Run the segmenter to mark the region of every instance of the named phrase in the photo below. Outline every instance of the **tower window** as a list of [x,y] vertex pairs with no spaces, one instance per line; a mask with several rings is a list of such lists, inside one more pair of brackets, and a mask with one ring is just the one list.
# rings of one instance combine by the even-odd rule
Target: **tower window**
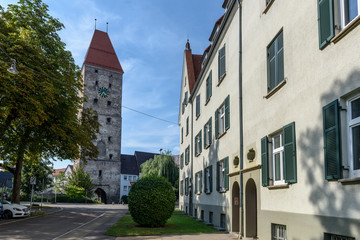
[[98,99],[95,98],[93,101],[94,104],[97,104],[98,103]]
[[110,73],[109,78],[112,78],[114,76],[111,74]]
[[111,89],[112,85],[113,84],[109,84],[109,87],[107,88]]
[[107,118],[107,123],[111,123],[111,118]]
[[111,101],[107,101],[107,106],[111,106]]
[[112,160],[113,155],[111,153],[109,156],[110,161],[111,160]]
[[108,138],[108,142],[111,142],[112,137],[110,135]]
[[98,73],[98,71],[99,70],[95,69],[95,73]]
[[98,177],[102,177],[102,170],[99,170],[98,175]]

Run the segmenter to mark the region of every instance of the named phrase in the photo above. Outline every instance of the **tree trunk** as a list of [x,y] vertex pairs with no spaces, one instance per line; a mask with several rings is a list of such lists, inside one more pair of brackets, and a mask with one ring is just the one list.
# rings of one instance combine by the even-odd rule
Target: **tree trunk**
[[13,186],[12,193],[12,197],[11,202],[19,204],[20,202],[20,195],[21,179],[21,175],[22,171],[23,163],[25,152],[26,144],[29,134],[29,130],[26,130],[25,134],[23,135],[19,145],[17,153],[16,166],[15,170]]

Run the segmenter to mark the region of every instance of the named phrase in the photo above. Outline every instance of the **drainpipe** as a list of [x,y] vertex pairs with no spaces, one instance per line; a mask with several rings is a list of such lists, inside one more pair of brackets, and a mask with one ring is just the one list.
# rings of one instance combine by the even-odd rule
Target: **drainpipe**
[[244,235],[244,212],[243,207],[244,209],[243,196],[243,173],[242,173],[244,157],[243,158],[244,153],[243,146],[243,110],[242,103],[243,105],[242,88],[242,0],[237,0],[238,4],[239,12],[239,87],[239,124],[240,146],[240,211],[241,209],[240,216],[241,225],[240,228],[240,236],[243,237]]
[[[190,183],[189,200],[189,216],[193,216],[193,180],[193,143],[192,145],[193,137],[193,103],[191,103],[191,126],[190,130],[191,136],[190,150],[190,153],[189,153],[191,157],[190,156],[191,168],[191,175],[190,173],[191,179]],[[191,210],[191,214],[190,212]]]

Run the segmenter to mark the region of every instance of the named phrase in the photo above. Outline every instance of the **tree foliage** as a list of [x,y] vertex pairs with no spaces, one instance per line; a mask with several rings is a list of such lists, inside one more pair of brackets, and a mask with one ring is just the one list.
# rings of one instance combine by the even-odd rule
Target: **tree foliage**
[[[0,87],[1,91],[0,98],[0,160],[3,160],[2,166],[14,174],[14,181],[12,201],[16,203],[20,201],[20,187],[21,173],[25,158],[30,160],[39,158],[48,159],[68,159],[72,160],[80,158],[89,159],[95,159],[98,153],[92,141],[98,131],[99,125],[96,119],[96,113],[89,109],[82,109],[83,98],[81,93],[83,89],[81,75],[79,69],[75,64],[70,52],[65,50],[65,44],[61,40],[58,33],[64,26],[59,20],[49,15],[47,5],[40,0],[20,0],[18,5],[9,5],[5,11],[0,5]],[[16,59],[19,74],[15,75],[7,72],[11,59]]]
[[161,176],[165,177],[174,187],[176,181],[179,177],[179,169],[176,164],[171,154],[171,153],[170,149],[161,155],[157,155],[153,158],[155,159],[150,159],[141,165],[142,173],[143,176],[155,175],[159,175],[160,161],[161,158]]
[[77,194],[81,191],[82,191],[82,195],[76,196],[77,197],[84,196],[85,194],[86,189],[88,192],[87,196],[90,197],[92,196],[94,188],[94,185],[92,184],[92,180],[89,174],[90,173],[85,172],[83,167],[77,167],[73,169],[72,174],[68,177],[67,182],[66,188],[65,189],[66,193],[70,198],[72,194]]

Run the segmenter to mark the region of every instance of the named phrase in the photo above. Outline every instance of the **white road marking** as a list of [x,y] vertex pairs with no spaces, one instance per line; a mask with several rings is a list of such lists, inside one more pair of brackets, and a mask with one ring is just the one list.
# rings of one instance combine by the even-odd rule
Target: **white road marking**
[[80,228],[92,222],[105,215],[107,213],[104,213],[91,220],[90,221],[83,224],[63,234],[57,237],[52,239],[53,240],[59,239],[60,238]]

